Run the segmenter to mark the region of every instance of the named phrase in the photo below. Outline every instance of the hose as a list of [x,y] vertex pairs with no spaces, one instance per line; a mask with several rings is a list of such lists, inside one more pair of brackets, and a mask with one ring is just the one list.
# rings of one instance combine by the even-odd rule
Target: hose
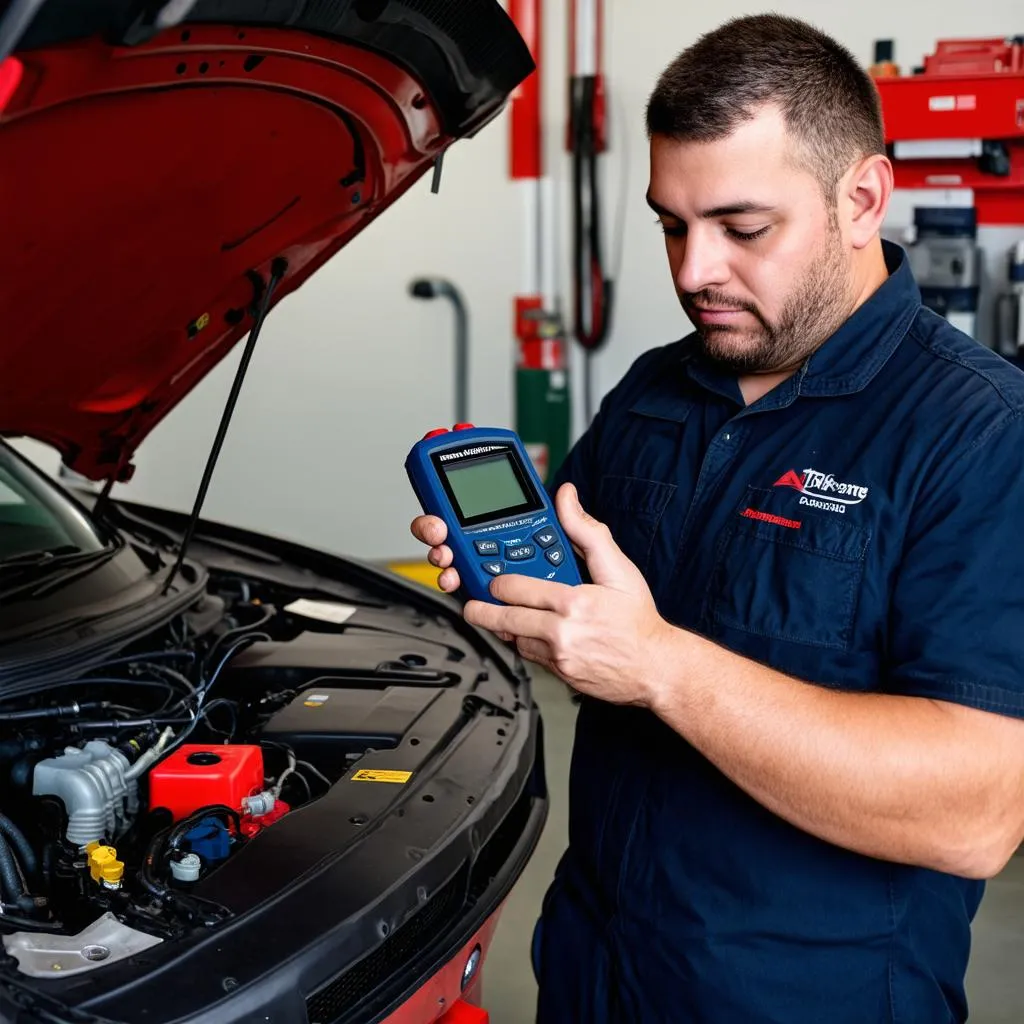
[[606,272],[602,247],[602,202],[598,169],[598,142],[595,125],[598,81],[595,75],[573,75],[570,84],[570,125],[572,164],[572,279],[573,334],[585,354],[584,395],[584,414],[588,423],[594,414],[593,373],[593,355],[605,342],[609,334],[612,311],[613,284]]
[[14,930],[27,930],[35,932],[52,933],[63,933],[65,925],[58,921],[43,921],[3,912],[0,916],[0,928],[10,928]]
[[33,918],[24,918],[17,913],[0,913],[0,928],[9,928],[17,932],[46,932],[52,935],[62,932],[65,927],[58,921],[37,921]]
[[0,888],[3,892],[4,902],[16,907],[23,911],[30,911],[35,909],[35,902],[27,892],[15,855],[6,839],[0,835]]
[[241,817],[238,811],[225,805],[209,805],[199,809],[180,821],[171,828],[167,843],[170,852],[177,850],[185,835],[205,818],[216,815],[229,817],[235,825],[236,835],[241,836]]
[[138,873],[138,878],[144,889],[156,898],[165,899],[174,894],[170,888],[159,880],[156,875],[156,867],[164,859],[165,849],[169,853],[175,851],[185,835],[205,818],[214,815],[228,815],[235,823],[237,835],[241,835],[240,829],[241,821],[239,813],[226,805],[210,805],[200,809],[173,825],[165,828],[156,833],[148,845]]
[[147,848],[138,873],[138,877],[143,887],[151,894],[161,899],[166,898],[170,893],[169,888],[156,880],[153,873],[154,865],[159,856],[164,841],[172,829],[168,827],[156,833]]
[[32,846],[18,827],[10,818],[0,812],[0,833],[8,842],[20,859],[21,864],[29,878],[38,879],[38,861],[35,851]]
[[127,781],[138,779],[143,774],[157,761],[173,736],[173,730],[170,726],[163,730],[155,743],[139,757],[135,763],[127,770],[125,777]]

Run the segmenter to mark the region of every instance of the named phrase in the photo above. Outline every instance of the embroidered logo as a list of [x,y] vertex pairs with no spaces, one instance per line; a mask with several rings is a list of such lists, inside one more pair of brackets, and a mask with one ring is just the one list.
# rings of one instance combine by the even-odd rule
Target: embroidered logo
[[869,488],[858,484],[854,484],[837,480],[833,474],[828,474],[809,467],[799,474],[794,470],[787,471],[773,486],[778,487],[789,487],[801,493],[800,504],[836,512],[845,513],[848,507],[863,502],[869,494]]
[[753,519],[769,523],[773,525],[794,529],[801,529],[801,521],[789,519],[748,507],[741,514],[746,518]]

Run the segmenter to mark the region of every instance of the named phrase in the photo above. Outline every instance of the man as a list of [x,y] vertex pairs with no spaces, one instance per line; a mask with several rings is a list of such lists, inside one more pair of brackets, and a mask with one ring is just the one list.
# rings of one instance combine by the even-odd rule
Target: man
[[[967,1019],[963,984],[973,917],[986,879],[1001,869],[1024,836],[1024,555],[1017,525],[1024,505],[1024,375],[922,307],[902,250],[879,239],[893,184],[874,87],[846,50],[804,24],[776,16],[733,21],[697,42],[666,70],[649,101],[650,203],[662,227],[674,284],[697,334],[642,355],[606,400],[555,481],[560,521],[586,562],[592,583],[575,589],[507,574],[492,585],[503,606],[467,603],[466,619],[499,634],[582,693],[570,784],[570,844],[544,902],[536,950],[540,1022],[931,1024]],[[451,566],[442,522],[420,517],[412,527],[439,567]],[[458,573],[446,567],[440,584],[455,590]]]

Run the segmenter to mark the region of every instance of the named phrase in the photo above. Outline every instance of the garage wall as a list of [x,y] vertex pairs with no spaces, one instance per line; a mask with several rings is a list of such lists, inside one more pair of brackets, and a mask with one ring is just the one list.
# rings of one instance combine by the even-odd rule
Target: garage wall
[[[520,285],[523,262],[520,195],[507,178],[506,114],[475,139],[457,145],[447,158],[441,195],[431,195],[426,180],[271,315],[265,328],[207,502],[206,515],[371,559],[419,554],[406,529],[416,508],[401,468],[409,445],[427,429],[452,420],[451,321],[446,304],[414,302],[405,292],[411,277],[426,272],[451,276],[465,292],[470,307],[473,350],[471,416],[476,422],[509,423],[512,409],[510,296]],[[660,70],[678,50],[728,17],[763,9],[729,0],[713,5],[686,4],[673,0],[606,0],[613,150],[606,159],[608,204],[624,203],[626,230],[611,241],[623,259],[614,332],[597,365],[597,392],[608,390],[643,349],[676,338],[687,328],[668,277],[660,235],[643,200],[646,181],[645,100]],[[835,35],[867,64],[875,37],[895,38],[897,62],[909,69],[931,50],[937,37],[1024,32],[1020,0],[990,0],[974,6],[929,0],[864,0],[855,6],[826,4],[823,0],[781,0],[774,9],[808,19]],[[237,359],[237,352],[164,422],[139,453],[136,480],[116,492],[132,499],[189,508]],[[547,0],[547,144],[564,201],[565,0]]]

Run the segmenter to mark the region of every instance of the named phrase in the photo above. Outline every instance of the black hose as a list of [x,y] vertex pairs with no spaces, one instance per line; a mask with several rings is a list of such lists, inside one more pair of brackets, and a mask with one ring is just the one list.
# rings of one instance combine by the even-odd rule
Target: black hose
[[170,893],[169,888],[156,880],[154,873],[154,865],[159,858],[164,841],[172,829],[168,827],[156,833],[148,845],[138,873],[138,878],[145,889],[151,894],[161,899],[166,898]]
[[6,839],[0,837],[0,887],[5,901],[13,903],[26,894],[24,884],[13,852]]
[[218,815],[230,817],[236,826],[236,832],[240,836],[241,817],[237,811],[225,805],[210,805],[200,809],[173,825],[165,828],[156,833],[148,846],[138,873],[139,882],[151,894],[161,899],[175,895],[169,887],[159,880],[157,873],[158,867],[162,872],[162,863],[165,856],[175,851],[186,834],[206,817]]
[[34,849],[17,825],[7,816],[0,813],[0,834],[5,838],[21,860],[21,865],[30,879],[38,880],[38,860]]
[[602,247],[601,199],[598,169],[598,142],[594,130],[597,79],[593,76],[574,76],[571,83],[572,219],[572,267],[573,333],[584,352],[584,415],[588,423],[594,414],[593,354],[606,342],[610,329],[613,283],[606,275]]
[[258,629],[270,621],[277,613],[276,605],[260,605],[260,617],[250,623],[243,623],[227,630],[218,636],[202,659],[202,664],[204,671],[214,654],[224,641],[232,637],[237,637]]
[[26,890],[25,883],[20,871],[16,857],[6,838],[0,836],[0,887],[3,893],[5,903],[14,906],[23,911],[30,912],[35,908],[35,902]]
[[241,817],[238,811],[225,805],[210,805],[199,809],[173,826],[167,841],[168,849],[173,852],[177,850],[185,835],[205,818],[213,816],[228,816],[234,823],[237,835],[241,838]]
[[63,932],[65,926],[60,921],[44,921],[10,914],[6,912],[0,914],[0,928],[9,928],[15,930],[29,930],[34,932],[57,933]]

